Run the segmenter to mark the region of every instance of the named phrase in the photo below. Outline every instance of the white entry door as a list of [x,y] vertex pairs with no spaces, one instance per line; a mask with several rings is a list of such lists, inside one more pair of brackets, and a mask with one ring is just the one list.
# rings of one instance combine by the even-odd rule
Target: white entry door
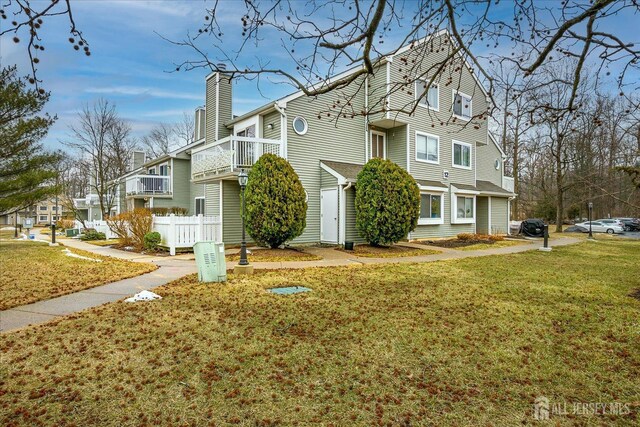
[[321,241],[325,242],[338,243],[338,189],[323,189],[321,192]]

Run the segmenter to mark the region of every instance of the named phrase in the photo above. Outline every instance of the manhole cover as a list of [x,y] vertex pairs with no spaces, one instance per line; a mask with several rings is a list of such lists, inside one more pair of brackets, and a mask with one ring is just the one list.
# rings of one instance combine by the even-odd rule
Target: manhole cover
[[300,286],[294,286],[290,287],[286,287],[272,288],[268,290],[269,292],[282,295],[286,295],[304,292],[308,292],[312,290],[312,289]]

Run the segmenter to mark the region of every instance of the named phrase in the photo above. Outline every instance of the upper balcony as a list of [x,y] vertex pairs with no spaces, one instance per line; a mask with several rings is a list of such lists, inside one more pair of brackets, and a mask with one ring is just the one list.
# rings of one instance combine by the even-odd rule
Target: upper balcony
[[171,181],[170,176],[148,175],[135,175],[126,178],[126,195],[133,197],[170,196],[172,195],[171,186]]
[[223,175],[238,172],[242,169],[249,169],[264,153],[270,153],[283,157],[284,152],[282,140],[277,140],[236,136],[229,136],[192,151],[191,164],[192,180],[202,182],[212,178],[219,178]]

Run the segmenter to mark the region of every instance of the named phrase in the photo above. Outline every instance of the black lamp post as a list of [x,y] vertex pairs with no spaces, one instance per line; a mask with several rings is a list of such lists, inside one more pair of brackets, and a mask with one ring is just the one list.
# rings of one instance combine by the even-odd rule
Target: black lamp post
[[588,204],[588,208],[589,226],[589,234],[588,238],[591,239],[593,239],[592,228],[592,223],[591,225],[592,219],[592,214],[593,204],[594,203],[590,202]]
[[248,180],[248,176],[244,169],[242,169],[238,176],[238,181],[241,189],[242,207],[242,240],[241,244],[239,265],[244,266],[249,265],[247,258],[247,253],[245,231],[245,196],[244,192],[247,185]]

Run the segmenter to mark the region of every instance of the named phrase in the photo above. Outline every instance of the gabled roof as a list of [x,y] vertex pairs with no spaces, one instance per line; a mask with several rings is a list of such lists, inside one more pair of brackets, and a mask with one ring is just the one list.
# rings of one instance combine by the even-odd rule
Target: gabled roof
[[[364,165],[351,163],[332,161],[321,160],[321,166],[326,170],[336,177],[340,181],[344,181],[341,183],[353,183],[357,182],[357,177],[361,170],[363,169]],[[416,184],[421,187],[427,187],[435,189],[447,190],[448,188],[446,184],[438,181],[415,179]]]
[[363,168],[364,165],[360,164],[357,164],[341,162],[321,160],[321,163],[331,169],[336,173],[342,177],[346,182],[356,182],[357,176]]
[[146,167],[154,165],[171,158],[174,158],[179,155],[204,143],[205,141],[203,137],[202,139],[198,140],[187,145],[180,147],[173,151],[148,161],[144,163],[141,167]]

